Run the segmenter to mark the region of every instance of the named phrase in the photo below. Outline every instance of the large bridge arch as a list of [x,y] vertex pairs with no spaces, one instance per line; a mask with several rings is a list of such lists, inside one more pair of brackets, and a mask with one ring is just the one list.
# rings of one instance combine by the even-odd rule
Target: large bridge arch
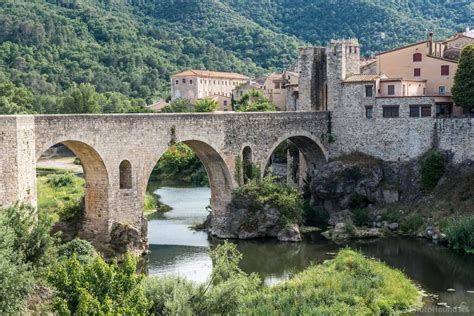
[[[214,213],[223,212],[230,201],[231,201],[232,191],[234,187],[234,182],[228,163],[224,155],[218,151],[215,147],[205,140],[197,138],[190,138],[178,141],[188,146],[195,153],[202,163],[205,169],[209,179],[209,183],[211,191],[211,207]],[[169,146],[156,153],[154,159],[145,163],[144,176],[141,182],[141,198],[143,201],[145,194],[148,181],[154,167],[161,157],[170,147]]]
[[104,243],[108,242],[109,236],[108,232],[109,228],[109,173],[103,159],[101,154],[91,145],[82,140],[67,139],[63,140],[50,140],[38,146],[36,154],[36,162],[50,148],[61,143],[74,153],[75,156],[80,159],[83,168],[85,183],[84,210],[82,225],[79,231],[79,237],[90,241],[100,248]]

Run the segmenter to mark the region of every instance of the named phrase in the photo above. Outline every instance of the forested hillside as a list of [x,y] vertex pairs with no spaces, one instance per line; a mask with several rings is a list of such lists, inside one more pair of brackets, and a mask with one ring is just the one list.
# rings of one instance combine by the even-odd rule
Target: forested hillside
[[[474,5],[469,1],[436,1],[432,0],[392,1],[370,0],[345,1],[339,0],[318,1],[300,0],[147,0],[2,0],[0,4],[0,83],[10,81],[17,86],[25,86],[36,96],[59,96],[74,84],[91,83],[99,93],[114,92],[118,99],[129,98],[150,103],[169,94],[169,75],[186,68],[200,68],[239,72],[249,75],[258,75],[274,70],[283,69],[294,63],[299,45],[322,44],[335,37],[358,37],[363,45],[363,52],[369,53],[424,38],[428,29],[442,35],[453,33],[472,21]],[[39,112],[55,112],[55,106],[43,106],[47,99],[33,109]]]

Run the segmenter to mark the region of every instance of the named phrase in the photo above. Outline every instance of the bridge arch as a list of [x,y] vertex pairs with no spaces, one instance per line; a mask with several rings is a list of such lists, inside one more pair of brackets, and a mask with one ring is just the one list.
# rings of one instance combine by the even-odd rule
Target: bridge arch
[[65,140],[46,145],[36,155],[38,161],[43,154],[51,147],[61,144],[67,147],[80,161],[83,168],[85,183],[84,210],[82,225],[79,231],[79,236],[84,239],[88,240],[98,246],[107,241],[108,241],[109,200],[109,173],[102,157],[95,148],[91,145],[82,141],[74,140]]
[[261,168],[262,175],[264,175],[266,167],[270,160],[273,153],[277,147],[285,141],[290,141],[295,145],[302,154],[308,168],[311,170],[317,169],[323,165],[328,161],[328,153],[319,138],[307,132],[301,131],[300,132],[286,133],[281,136],[272,144],[267,152],[266,151],[265,157],[260,166]]
[[[228,203],[231,199],[232,191],[234,186],[232,176],[224,156],[220,153],[211,145],[206,141],[195,139],[186,139],[179,142],[188,146],[195,153],[202,163],[206,171],[209,181],[211,192],[211,207],[214,212],[223,212]],[[153,163],[146,163],[146,170],[143,184],[142,185],[142,199],[144,199],[147,184],[152,172],[153,168],[169,147],[168,147],[157,155],[158,159],[154,160]]]

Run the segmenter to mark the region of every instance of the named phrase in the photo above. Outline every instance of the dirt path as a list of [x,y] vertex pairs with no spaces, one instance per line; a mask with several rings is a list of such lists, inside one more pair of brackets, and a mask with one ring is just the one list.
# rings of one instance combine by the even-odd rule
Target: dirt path
[[41,158],[37,163],[37,167],[42,168],[49,168],[62,169],[70,171],[74,173],[82,173],[83,169],[81,165],[78,165],[74,164],[75,157],[58,157],[60,158],[55,158],[45,159]]

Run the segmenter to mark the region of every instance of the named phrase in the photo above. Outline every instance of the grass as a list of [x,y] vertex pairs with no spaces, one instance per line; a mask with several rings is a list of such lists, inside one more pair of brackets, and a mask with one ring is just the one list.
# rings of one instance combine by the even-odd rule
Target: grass
[[462,250],[470,254],[474,254],[474,215],[469,216],[463,219],[454,220],[449,224],[446,230],[447,237],[449,242],[454,249]]
[[241,314],[265,315],[388,315],[410,311],[421,306],[421,293],[412,282],[400,271],[393,269],[378,261],[365,258],[362,254],[345,248],[339,252],[335,259],[322,264],[310,267],[298,274],[288,281],[270,288],[265,288],[253,295],[247,305],[246,310]]
[[63,220],[69,220],[78,216],[78,213],[81,213],[81,202],[84,196],[84,188],[85,180],[82,178],[68,173],[60,174],[56,172],[50,175],[37,177],[37,186],[38,208],[47,212],[52,215],[54,221]]
[[160,201],[160,197],[159,195],[155,193],[151,193],[147,192],[145,196],[144,205],[144,214],[147,219],[151,219],[162,214],[172,210],[172,207],[169,206],[165,204]]

